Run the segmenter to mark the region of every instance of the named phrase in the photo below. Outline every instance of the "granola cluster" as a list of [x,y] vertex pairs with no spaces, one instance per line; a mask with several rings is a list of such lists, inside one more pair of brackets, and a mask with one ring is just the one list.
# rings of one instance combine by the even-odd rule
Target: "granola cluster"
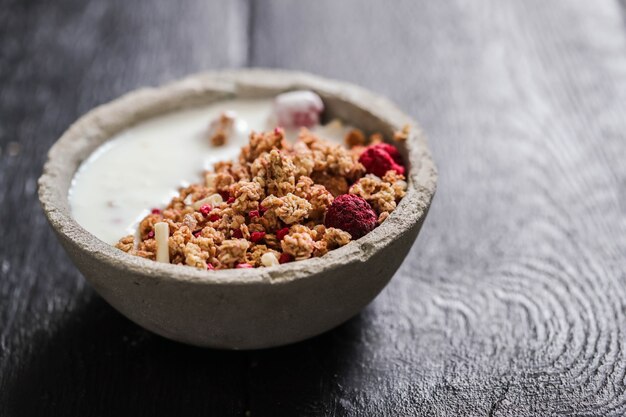
[[[155,224],[166,223],[168,231],[161,241],[170,263],[186,265],[202,269],[247,268],[276,265],[287,262],[322,256],[329,251],[345,245],[384,221],[395,208],[407,188],[403,167],[394,153],[392,168],[379,177],[368,171],[362,162],[362,155],[374,147],[381,148],[382,136],[374,135],[368,138],[358,129],[346,134],[346,147],[323,140],[305,128],[301,130],[296,143],[289,145],[281,128],[263,133],[253,133],[236,162],[224,161],[215,164],[213,171],[205,173],[204,183],[183,187],[165,209],[155,209],[140,222],[136,236],[124,236],[116,245],[120,250],[156,261],[158,248]],[[215,129],[213,140],[216,145],[222,141],[214,139],[231,126],[225,117]],[[369,223],[366,230],[360,230],[353,219],[367,218]],[[352,217],[349,210],[368,210],[367,216],[356,212]],[[350,227],[345,227],[338,219],[351,219]],[[335,215],[327,216],[331,208]]]

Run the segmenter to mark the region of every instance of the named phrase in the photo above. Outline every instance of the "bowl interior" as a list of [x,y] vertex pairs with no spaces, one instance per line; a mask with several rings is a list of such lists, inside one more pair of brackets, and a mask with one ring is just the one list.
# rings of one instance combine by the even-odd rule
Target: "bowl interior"
[[[168,279],[211,281],[217,283],[283,282],[304,277],[312,272],[331,267],[338,262],[362,261],[400,234],[404,233],[424,216],[435,190],[436,172],[425,141],[416,123],[385,99],[355,86],[300,73],[263,70],[244,70],[240,71],[202,74],[160,87],[137,90],[91,111],[71,126],[51,149],[40,182],[39,194],[44,210],[56,232],[88,251],[97,255],[105,262],[121,265],[125,268],[136,269]],[[322,257],[309,259],[275,267],[250,270],[228,270],[214,271],[210,274],[190,268],[157,263],[127,254],[101,241],[81,227],[72,217],[68,197],[72,179],[80,165],[91,153],[118,133],[146,120],[175,111],[235,98],[270,98],[282,92],[295,89],[310,89],[319,94],[325,103],[324,120],[338,118],[361,129],[367,133],[380,132],[388,139],[407,122],[413,126],[409,140],[396,144],[406,162],[408,170],[408,190],[398,207],[385,222],[368,235]]]

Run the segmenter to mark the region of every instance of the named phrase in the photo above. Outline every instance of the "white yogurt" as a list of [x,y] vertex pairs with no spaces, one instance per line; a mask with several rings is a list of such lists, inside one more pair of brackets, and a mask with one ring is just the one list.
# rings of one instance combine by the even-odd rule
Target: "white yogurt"
[[[81,166],[75,175],[69,193],[69,201],[73,216],[79,224],[104,242],[114,244],[123,236],[135,233],[138,222],[154,207],[159,208],[166,206],[181,186],[202,181],[202,173],[218,161],[231,160],[237,157],[242,146],[247,143],[250,131],[265,131],[274,127],[267,125],[272,108],[272,100],[238,100],[224,101],[208,106],[175,112],[152,119],[121,132],[94,152]],[[213,147],[207,135],[209,122],[225,111],[234,111],[237,115],[236,131],[223,146]],[[326,139],[341,142],[349,126],[331,125],[313,129]]]

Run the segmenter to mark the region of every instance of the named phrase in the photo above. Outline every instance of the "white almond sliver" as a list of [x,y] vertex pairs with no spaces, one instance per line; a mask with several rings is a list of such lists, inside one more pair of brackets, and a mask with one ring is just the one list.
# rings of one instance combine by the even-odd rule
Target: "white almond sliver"
[[164,222],[157,222],[154,226],[156,245],[156,261],[158,262],[169,263],[169,248],[168,244],[169,234],[169,225]]
[[216,193],[209,196],[194,203],[193,206],[194,209],[197,210],[204,205],[218,206],[223,202],[223,199],[221,195]]

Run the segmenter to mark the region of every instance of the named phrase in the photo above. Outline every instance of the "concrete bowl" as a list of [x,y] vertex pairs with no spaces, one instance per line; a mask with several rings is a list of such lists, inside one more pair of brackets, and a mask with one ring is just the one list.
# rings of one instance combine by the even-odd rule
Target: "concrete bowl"
[[[317,335],[342,323],[358,313],[382,290],[405,258],[423,223],[436,188],[436,170],[425,140],[414,122],[387,100],[356,86],[297,72],[256,69],[198,74],[158,88],[139,89],[92,110],[72,125],[52,147],[39,182],[39,197],[46,215],[61,243],[77,267],[101,296],[128,318],[147,329],[167,338],[198,346],[232,349],[264,348],[292,343]],[[321,257],[268,268],[207,271],[175,265],[163,264],[129,255],[101,241],[84,229],[73,219],[68,200],[68,192],[73,177],[80,164],[97,148],[118,132],[141,121],[172,111],[239,97],[269,97],[291,89],[310,89],[317,92],[325,102],[327,116],[338,117],[367,131],[380,131],[390,138],[393,131],[409,122],[413,127],[408,140],[398,145],[408,165],[408,190],[398,207],[382,225],[367,235]]]

